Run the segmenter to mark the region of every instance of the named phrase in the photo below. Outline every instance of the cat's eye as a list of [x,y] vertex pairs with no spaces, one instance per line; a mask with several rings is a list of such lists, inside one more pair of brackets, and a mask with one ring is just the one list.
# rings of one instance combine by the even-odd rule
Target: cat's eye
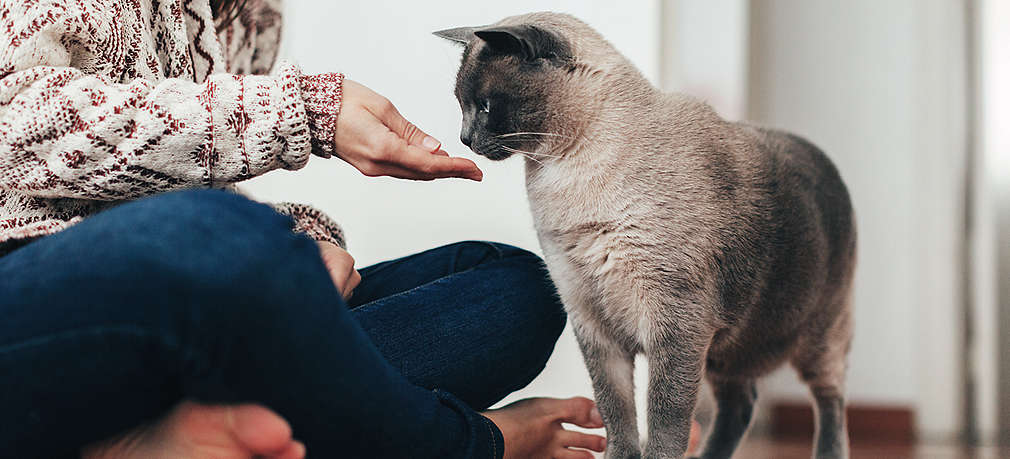
[[481,102],[480,111],[484,113],[489,113],[490,111],[490,101],[489,99],[485,99]]

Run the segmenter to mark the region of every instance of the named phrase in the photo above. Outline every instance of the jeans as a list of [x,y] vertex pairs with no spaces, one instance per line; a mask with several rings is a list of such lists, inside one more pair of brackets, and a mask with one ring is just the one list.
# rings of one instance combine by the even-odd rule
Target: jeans
[[462,458],[502,457],[504,441],[496,426],[477,412],[527,384],[543,369],[566,319],[539,257],[514,247],[486,242],[462,242],[361,269],[362,282],[346,303],[334,287],[312,239],[291,232],[291,220],[258,203],[228,192],[204,190],[172,193],[127,203],[96,215],[64,231],[27,244],[0,259],[0,457],[73,457],[81,447],[158,418],[183,399],[212,403],[254,402],[268,406],[290,422],[295,436],[306,444],[310,458],[361,457]]

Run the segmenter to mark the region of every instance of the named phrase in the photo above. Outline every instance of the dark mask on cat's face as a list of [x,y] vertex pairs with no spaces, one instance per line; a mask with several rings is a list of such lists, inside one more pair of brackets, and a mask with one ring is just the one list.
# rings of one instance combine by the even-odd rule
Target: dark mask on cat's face
[[461,141],[476,153],[493,160],[502,160],[516,153],[530,152],[546,141],[556,140],[557,105],[552,98],[558,95],[554,88],[562,84],[572,68],[571,47],[565,39],[552,32],[533,25],[494,25],[476,28],[466,27],[439,31],[434,34],[465,46],[461,67],[458,72],[455,93],[462,110]]

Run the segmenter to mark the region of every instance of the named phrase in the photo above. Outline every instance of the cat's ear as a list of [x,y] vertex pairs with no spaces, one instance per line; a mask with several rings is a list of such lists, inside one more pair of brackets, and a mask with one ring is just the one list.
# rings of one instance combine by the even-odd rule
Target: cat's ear
[[527,61],[532,61],[543,58],[547,59],[566,58],[570,57],[570,49],[566,42],[550,31],[531,25],[515,25],[511,26],[493,26],[476,29],[473,33],[489,45],[493,49],[503,53],[516,55]]
[[454,28],[437,31],[432,33],[436,36],[455,42],[465,45],[476,38],[473,27],[457,27],[459,28]]

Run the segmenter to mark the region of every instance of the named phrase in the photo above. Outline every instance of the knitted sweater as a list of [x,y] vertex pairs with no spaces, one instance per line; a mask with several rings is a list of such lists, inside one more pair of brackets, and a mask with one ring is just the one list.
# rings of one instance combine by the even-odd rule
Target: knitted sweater
[[[312,153],[329,158],[341,96],[342,74],[303,76],[297,67],[282,63],[271,73],[279,45],[281,0],[247,0],[244,12],[224,30],[217,31],[208,0],[0,0],[0,255],[32,238],[57,232],[94,213],[128,200],[161,192],[189,188],[232,188],[233,184],[279,168],[294,170],[304,166]],[[314,238],[344,245],[339,225],[317,210],[305,205],[283,204],[274,207],[295,219],[295,228]]]

